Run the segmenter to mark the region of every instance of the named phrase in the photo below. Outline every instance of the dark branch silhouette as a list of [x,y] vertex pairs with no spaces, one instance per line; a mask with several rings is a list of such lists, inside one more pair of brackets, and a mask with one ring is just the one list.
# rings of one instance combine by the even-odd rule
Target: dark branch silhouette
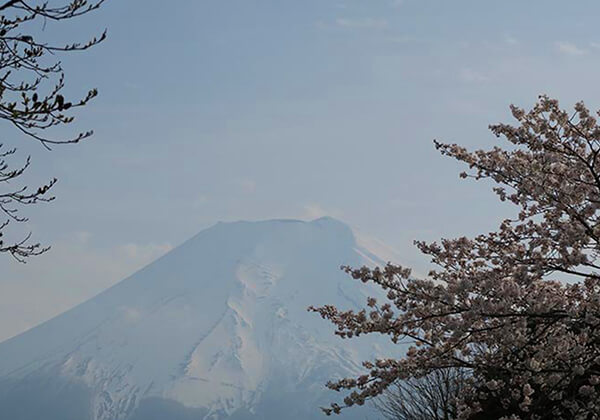
[[449,420],[456,419],[458,415],[458,400],[466,382],[467,374],[465,370],[449,368],[435,371],[421,378],[413,378],[396,382],[385,390],[382,395],[373,400],[373,405],[386,420]]
[[[105,0],[90,2],[86,0],[71,0],[55,6],[24,0],[11,0],[0,4],[0,119],[16,128],[16,132],[34,140],[48,150],[54,145],[77,143],[93,135],[93,131],[84,131],[69,137],[52,137],[50,128],[73,123],[74,117],[69,113],[74,109],[84,106],[97,95],[97,89],[91,89],[82,97],[74,99],[68,98],[62,93],[65,86],[65,75],[58,54],[87,50],[106,39],[106,31],[83,42],[75,42],[62,45],[51,43],[37,37],[34,25],[38,22],[44,25],[47,20],[61,21],[79,17],[99,8]],[[6,228],[12,223],[27,222],[27,218],[18,213],[23,206],[52,201],[54,197],[48,195],[49,191],[58,180],[54,179],[36,189],[31,189],[26,186],[15,186],[31,163],[31,156],[26,156],[24,165],[12,165],[9,161],[15,157],[17,148],[1,146],[0,153],[0,211],[7,218],[0,222],[0,253],[7,253],[24,263],[26,258],[46,252],[50,247],[30,242],[31,234],[16,240],[6,239]]]

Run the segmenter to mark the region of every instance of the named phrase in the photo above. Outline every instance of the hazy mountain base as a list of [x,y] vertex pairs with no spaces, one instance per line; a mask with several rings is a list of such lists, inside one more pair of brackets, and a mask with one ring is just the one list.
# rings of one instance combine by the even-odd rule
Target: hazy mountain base
[[57,376],[44,376],[35,374],[18,381],[0,381],[0,419],[13,420],[91,420],[92,393],[87,386],[63,379]]
[[[260,405],[257,411],[253,413],[246,409],[241,409],[231,415],[227,420],[312,420],[323,420],[327,418],[318,408],[309,406],[298,407],[296,403],[291,406],[289,398],[275,401],[270,401]],[[206,409],[186,407],[176,401],[159,398],[149,398],[141,401],[139,406],[130,420],[199,420],[212,417],[205,417],[207,413]],[[368,420],[377,418],[370,409],[358,408],[344,412],[338,420]]]
[[[21,381],[3,381],[0,385],[0,419],[21,420],[92,420],[92,391],[84,384],[77,384],[54,375],[50,376],[32,375]],[[319,404],[325,405],[329,400],[324,398],[318,403],[298,400],[292,393],[270,391],[267,398],[263,400],[251,411],[245,408],[240,409],[228,416],[224,413],[209,413],[208,409],[188,407],[174,400],[156,397],[151,397],[141,400],[137,407],[131,407],[130,415],[124,418],[117,418],[113,420],[200,420],[217,418],[231,420],[298,420],[325,419],[324,415],[319,409]],[[340,420],[365,420],[378,418],[371,409],[364,407],[348,410],[340,416]]]

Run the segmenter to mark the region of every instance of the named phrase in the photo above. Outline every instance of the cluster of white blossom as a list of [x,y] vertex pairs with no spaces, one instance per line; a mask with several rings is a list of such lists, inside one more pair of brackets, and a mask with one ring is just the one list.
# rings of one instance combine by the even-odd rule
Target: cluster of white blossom
[[[472,238],[444,239],[437,243],[415,242],[417,247],[430,257],[434,267],[426,279],[412,279],[409,269],[392,264],[376,269],[343,267],[353,278],[378,285],[387,291],[387,303],[368,299],[366,310],[344,311],[332,306],[310,308],[337,325],[337,334],[345,338],[371,333],[386,334],[395,342],[408,339],[414,343],[403,358],[378,360],[363,363],[369,374],[328,383],[333,390],[351,390],[343,405],[334,404],[324,410],[327,414],[338,413],[345,407],[364,404],[368,399],[378,396],[394,381],[423,376],[441,369],[460,368],[470,372],[459,402],[459,419],[600,419],[600,175],[600,126],[583,103],[576,104],[574,114],[561,110],[556,100],[542,96],[531,111],[510,107],[518,125],[498,124],[490,127],[493,133],[508,140],[510,147],[470,152],[458,145],[434,142],[440,152],[469,164],[470,172],[461,174],[463,178],[490,179],[499,184],[493,189],[501,200],[518,205],[518,216],[501,222],[497,231]],[[575,281],[565,282],[564,276],[572,277]]]

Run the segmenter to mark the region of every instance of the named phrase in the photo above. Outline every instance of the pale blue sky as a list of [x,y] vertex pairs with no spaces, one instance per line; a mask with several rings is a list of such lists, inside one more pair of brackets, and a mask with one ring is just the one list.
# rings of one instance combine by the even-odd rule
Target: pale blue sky
[[[90,52],[65,59],[71,91],[82,92],[88,87],[98,87],[101,95],[80,115],[78,128],[95,128],[96,135],[82,145],[58,148],[50,154],[31,141],[18,140],[24,151],[33,152],[32,180],[40,182],[57,175],[56,203],[27,210],[36,239],[54,246],[53,251],[22,266],[6,258],[0,262],[0,340],[9,337],[93,295],[214,222],[244,219],[336,217],[398,249],[404,262],[424,272],[425,262],[412,247],[412,239],[433,239],[492,230],[508,208],[498,205],[488,186],[458,180],[459,165],[439,156],[431,144],[433,138],[474,147],[490,147],[495,140],[487,130],[488,123],[509,121],[508,104],[530,106],[541,92],[557,97],[567,107],[581,98],[594,108],[600,107],[600,31],[596,25],[600,10],[598,2],[518,1],[489,2],[475,1],[380,0],[364,1],[203,1],[109,0],[99,12],[66,28],[47,27],[47,34],[90,33],[109,27],[109,40]],[[7,126],[0,128],[5,137],[17,135]]]

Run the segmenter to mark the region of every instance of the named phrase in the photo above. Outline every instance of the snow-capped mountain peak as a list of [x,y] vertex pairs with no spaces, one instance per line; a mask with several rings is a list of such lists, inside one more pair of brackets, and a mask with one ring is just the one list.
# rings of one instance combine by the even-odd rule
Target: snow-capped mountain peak
[[[21,335],[0,344],[0,418],[25,410],[19,418],[30,419],[42,409],[46,419],[81,420],[83,415],[92,420],[149,420],[155,418],[186,419],[276,419],[283,411],[288,419],[321,418],[318,407],[336,397],[323,387],[328,379],[360,373],[362,360],[375,357],[387,343],[373,340],[343,341],[334,335],[332,326],[306,310],[309,305],[333,304],[346,308],[361,308],[367,296],[378,292],[354,281],[339,270],[340,265],[384,264],[387,260],[378,257],[377,252],[366,248],[347,225],[329,217],[310,222],[283,220],[256,222],[219,223],[205,230],[153,263],[92,299]],[[80,395],[81,406],[76,413],[60,401],[74,394]],[[29,401],[28,407],[16,407],[21,401]]]

